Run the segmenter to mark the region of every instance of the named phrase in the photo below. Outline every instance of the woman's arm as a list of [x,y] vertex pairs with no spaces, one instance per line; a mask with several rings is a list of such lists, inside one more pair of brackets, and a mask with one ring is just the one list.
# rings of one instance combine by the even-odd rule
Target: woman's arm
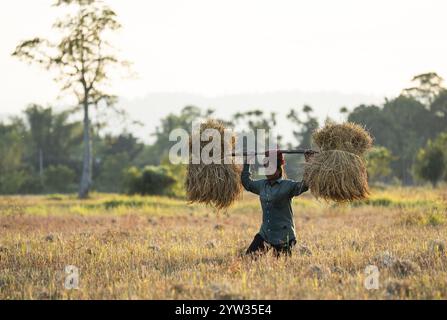
[[[291,197],[299,196],[301,194],[308,191],[310,189],[304,181],[300,182],[292,181],[291,190]],[[312,161],[314,156],[316,154],[310,151],[304,154],[306,163],[308,163]]]
[[241,180],[242,184],[245,189],[246,190],[255,194],[259,195],[260,193],[262,181],[260,180],[253,180],[251,179],[250,166],[248,163],[245,163],[241,175]]
[[292,182],[290,195],[293,197],[301,195],[301,194],[306,192],[310,189],[309,188],[304,181],[300,182],[294,181],[290,181]]

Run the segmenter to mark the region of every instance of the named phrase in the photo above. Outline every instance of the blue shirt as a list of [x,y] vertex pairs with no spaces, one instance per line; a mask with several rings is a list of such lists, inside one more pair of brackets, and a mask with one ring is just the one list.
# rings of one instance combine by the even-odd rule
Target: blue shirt
[[295,226],[293,218],[293,213],[291,204],[292,198],[308,191],[308,187],[302,182],[298,182],[291,180],[278,179],[272,182],[266,179],[258,180],[251,180],[250,165],[245,163],[241,176],[242,184],[246,190],[260,196],[260,198],[263,214],[263,220],[260,232],[265,241],[273,245],[280,245],[287,244],[296,238]]

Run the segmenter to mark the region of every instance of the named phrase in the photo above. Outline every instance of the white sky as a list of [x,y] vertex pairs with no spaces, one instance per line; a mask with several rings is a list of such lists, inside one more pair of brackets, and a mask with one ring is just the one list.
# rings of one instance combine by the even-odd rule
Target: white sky
[[[116,44],[121,50],[124,57],[134,62],[134,69],[138,74],[138,79],[117,81],[114,86],[117,93],[127,99],[142,97],[151,92],[185,92],[211,97],[241,93],[259,93],[291,90],[333,92],[393,96],[406,86],[413,75],[431,70],[447,77],[447,0],[316,0],[308,1],[220,0],[165,0],[161,1],[121,0],[106,0],[117,12],[124,27],[118,36]],[[59,10],[52,7],[53,0],[15,0],[0,4],[0,27],[2,38],[0,45],[0,113],[14,113],[30,102],[50,104],[55,102],[58,87],[51,81],[52,77],[36,67],[31,67],[9,56],[19,41],[37,35],[51,35],[51,24]]]

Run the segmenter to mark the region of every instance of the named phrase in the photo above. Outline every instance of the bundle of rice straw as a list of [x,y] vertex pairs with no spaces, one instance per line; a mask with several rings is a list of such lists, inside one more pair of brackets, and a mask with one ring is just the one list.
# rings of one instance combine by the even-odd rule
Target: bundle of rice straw
[[316,131],[313,135],[313,139],[320,149],[320,153],[314,156],[313,161],[305,165],[304,180],[307,184],[315,197],[338,202],[351,202],[355,200],[362,200],[368,197],[369,191],[366,168],[363,157],[368,150],[372,147],[373,140],[367,131],[357,124],[349,123],[340,124],[330,123],[326,123],[325,127]]
[[[187,169],[186,188],[187,198],[190,203],[198,202],[213,206],[218,210],[225,209],[232,205],[242,194],[242,186],[240,181],[241,167],[235,163],[233,158],[229,164],[224,164],[223,154],[224,150],[234,151],[235,143],[235,138],[233,134],[231,141],[225,141],[224,136],[225,126],[220,122],[213,120],[209,120],[205,123],[201,124],[200,129],[200,134],[207,129],[217,129],[221,138],[222,164],[204,164],[201,160],[199,164],[193,164],[190,156],[190,162]],[[203,147],[212,142],[212,137],[211,140],[200,143],[200,152],[202,152]],[[190,142],[190,150],[192,150],[191,141]],[[226,144],[227,149],[224,149]]]
[[304,176],[304,180],[308,185],[313,195],[317,198],[322,198],[326,200],[331,200],[337,202],[350,202],[356,200],[364,200],[369,194],[366,168],[363,161],[359,156],[349,152],[334,150],[322,152],[316,155],[312,161],[306,165]]
[[369,133],[363,128],[357,124],[351,123],[349,122],[341,124],[337,124],[332,122],[327,122],[323,128],[314,132],[313,137],[314,142],[317,144],[321,151],[336,150],[340,150],[352,153],[357,155],[362,156],[372,147],[373,141]]

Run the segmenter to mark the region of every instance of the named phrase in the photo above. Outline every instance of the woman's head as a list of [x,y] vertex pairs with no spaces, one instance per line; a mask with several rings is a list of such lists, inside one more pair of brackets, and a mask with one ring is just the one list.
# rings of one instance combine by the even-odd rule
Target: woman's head
[[[276,169],[273,173],[272,171],[274,170],[270,170],[269,174],[266,174],[267,179],[270,180],[276,180],[285,177],[285,160],[284,156],[281,152],[277,151],[267,151],[266,154],[266,158],[264,163],[264,167],[271,169]],[[275,168],[270,166],[275,165]],[[276,161],[276,166],[275,164]]]

